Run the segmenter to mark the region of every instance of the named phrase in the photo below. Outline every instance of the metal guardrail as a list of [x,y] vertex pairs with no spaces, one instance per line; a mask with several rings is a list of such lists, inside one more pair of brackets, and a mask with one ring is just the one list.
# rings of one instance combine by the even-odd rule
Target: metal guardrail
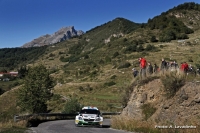
[[[63,113],[40,113],[38,114],[22,115],[21,116],[17,115],[14,116],[14,122],[16,122],[22,120],[27,120],[33,118],[33,119],[39,117],[41,117],[47,120],[51,117],[55,117],[59,118],[58,117],[63,119],[69,117],[73,117],[71,116],[75,117],[75,116],[79,114],[77,113],[73,113],[69,114]],[[104,115],[119,115],[122,113],[120,112],[104,112],[100,114]]]

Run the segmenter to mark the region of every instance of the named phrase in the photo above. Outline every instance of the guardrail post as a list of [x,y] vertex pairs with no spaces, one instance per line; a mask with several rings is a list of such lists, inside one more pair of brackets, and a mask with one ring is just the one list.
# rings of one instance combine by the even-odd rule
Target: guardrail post
[[14,122],[17,122],[17,119],[18,115],[14,115]]

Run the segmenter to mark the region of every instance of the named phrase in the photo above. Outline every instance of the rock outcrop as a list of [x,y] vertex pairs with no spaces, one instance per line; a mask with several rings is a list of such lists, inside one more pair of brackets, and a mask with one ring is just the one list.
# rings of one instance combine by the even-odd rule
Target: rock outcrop
[[124,116],[138,120],[143,120],[144,118],[141,107],[144,104],[150,103],[152,105],[156,108],[156,112],[146,121],[149,121],[154,122],[158,124],[164,124],[168,123],[178,125],[191,124],[196,125],[200,125],[200,120],[199,122],[200,116],[200,84],[195,82],[189,82],[185,84],[182,88],[180,88],[178,92],[176,92],[175,96],[171,98],[166,98],[162,83],[160,79],[156,79],[140,87],[135,87],[132,93],[127,106],[124,109],[121,115]]
[[22,47],[37,47],[47,45],[53,44],[64,41],[65,40],[70,39],[70,38],[75,36],[79,36],[83,34],[84,34],[84,32],[80,30],[78,31],[77,32],[74,28],[74,26],[69,26],[71,27],[64,27],[59,30],[53,34],[52,35],[46,34],[48,35],[44,35],[35,39],[34,40],[23,45]]

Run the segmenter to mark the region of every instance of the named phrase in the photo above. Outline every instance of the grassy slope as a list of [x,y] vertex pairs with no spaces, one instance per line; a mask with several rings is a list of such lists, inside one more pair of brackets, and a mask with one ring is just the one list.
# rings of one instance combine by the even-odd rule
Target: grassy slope
[[[109,27],[110,22],[104,25],[104,27],[97,27],[95,30],[97,31],[90,31],[81,38],[76,38],[56,44],[55,47],[49,47],[45,54],[41,56],[38,60],[29,65],[36,65],[42,63],[48,68],[56,71],[51,75],[56,78],[58,83],[54,91],[55,94],[60,94],[64,99],[69,97],[74,96],[78,98],[82,104],[87,105],[91,105],[99,107],[102,111],[119,111],[122,109],[114,107],[120,107],[121,103],[120,101],[125,88],[128,87],[133,80],[131,69],[134,67],[139,68],[137,58],[144,55],[148,62],[160,64],[160,61],[162,57],[172,61],[176,60],[179,63],[185,61],[195,66],[195,64],[200,64],[199,55],[200,36],[200,31],[198,30],[194,33],[189,35],[190,39],[186,39],[185,42],[189,42],[193,45],[185,45],[179,44],[176,40],[169,43],[150,43],[152,44],[161,50],[157,52],[138,52],[124,53],[123,50],[126,46],[124,39],[128,39],[128,43],[132,44],[132,41],[136,39],[143,39],[148,42],[151,35],[158,34],[157,30],[138,29],[124,36],[125,37],[116,38],[108,44],[104,44],[102,39],[107,39],[113,34],[119,33],[124,30],[117,30],[117,32],[113,32],[118,28],[115,27],[119,26],[115,22],[121,19],[114,21],[114,24]],[[79,43],[85,47],[81,50],[88,51],[89,59],[83,59],[84,51],[78,55],[80,57],[78,61],[69,63],[65,62],[62,62],[59,60],[61,56],[68,57],[72,54],[69,54],[69,47]],[[4,95],[0,96],[0,102],[2,102],[0,112],[8,112],[5,114],[14,114],[19,112],[12,112],[16,106],[12,99],[15,97],[11,91]],[[64,103],[58,103],[54,104],[51,104],[51,109],[52,107],[54,112],[58,112],[62,110]],[[131,63],[131,66],[129,68],[117,69],[120,64],[127,61]],[[117,84],[110,86],[104,84],[112,81]],[[112,58],[114,53],[118,51],[119,53],[118,57]],[[112,28],[109,33],[104,36],[104,34],[108,28]],[[6,108],[3,103],[6,101],[9,102]],[[90,48],[96,46],[98,48],[92,50]],[[116,75],[115,79],[110,78],[114,75]],[[86,43],[86,39],[90,39],[90,41]],[[197,43],[193,41],[197,39],[199,39]],[[99,63],[101,59],[105,63]],[[145,46],[149,43],[142,44]],[[193,62],[189,62],[192,58]],[[160,45],[165,46],[161,48]],[[106,58],[108,57],[110,61]]]

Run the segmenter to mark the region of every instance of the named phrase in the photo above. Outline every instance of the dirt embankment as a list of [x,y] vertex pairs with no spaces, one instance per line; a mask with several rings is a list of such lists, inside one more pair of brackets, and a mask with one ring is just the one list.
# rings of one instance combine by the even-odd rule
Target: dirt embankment
[[164,91],[162,83],[160,79],[156,79],[144,85],[139,87],[135,87],[132,93],[127,106],[123,109],[122,115],[130,117],[137,120],[142,120],[144,119],[144,115],[141,108],[143,104],[151,104],[156,110],[154,114],[146,120],[149,121],[153,122],[157,124],[164,124],[185,125],[193,125],[195,126],[200,125],[200,84],[196,82],[188,82],[176,92],[175,96],[171,98],[167,98]]

